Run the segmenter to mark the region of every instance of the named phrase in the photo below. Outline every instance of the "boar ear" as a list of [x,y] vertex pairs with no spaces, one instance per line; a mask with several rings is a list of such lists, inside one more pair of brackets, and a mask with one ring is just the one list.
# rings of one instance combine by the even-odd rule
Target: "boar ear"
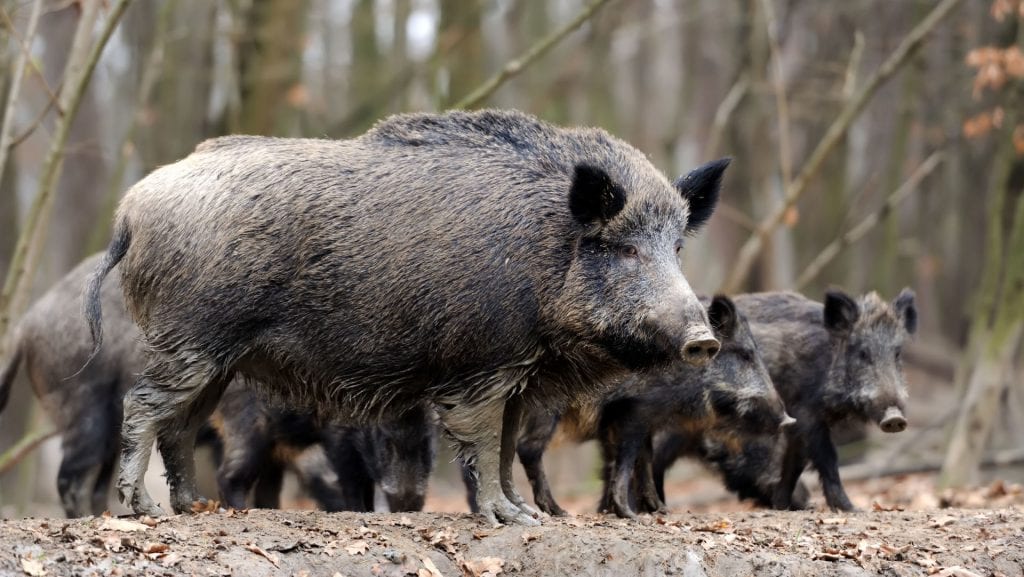
[[859,307],[854,299],[839,289],[830,289],[826,291],[824,306],[824,325],[830,331],[840,333],[850,333],[859,318]]
[[578,221],[584,224],[590,224],[596,221],[603,223],[607,222],[622,210],[625,204],[625,192],[622,187],[613,182],[609,175],[602,169],[587,164],[579,164],[575,168],[569,196],[569,207],[572,214]]
[[708,313],[709,321],[717,338],[728,340],[733,338],[736,332],[738,321],[738,315],[732,300],[725,296],[721,295],[716,295],[713,299],[708,308]]
[[909,334],[914,334],[917,326],[917,313],[915,305],[915,295],[914,291],[908,288],[904,288],[895,299],[893,303],[893,307],[899,317],[903,320],[905,328]]
[[674,186],[684,199],[688,200],[690,213],[686,233],[695,234],[710,218],[718,201],[722,178],[725,171],[732,159],[727,157],[699,166],[675,181]]

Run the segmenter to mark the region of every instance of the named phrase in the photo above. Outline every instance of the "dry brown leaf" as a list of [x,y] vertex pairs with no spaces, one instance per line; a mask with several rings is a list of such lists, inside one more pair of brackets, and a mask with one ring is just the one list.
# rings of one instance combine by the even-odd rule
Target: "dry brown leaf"
[[730,520],[724,518],[706,525],[694,527],[694,531],[705,532],[709,532],[723,534],[728,533],[732,533],[734,530]]
[[958,566],[953,566],[951,567],[943,568],[936,574],[942,577],[983,577],[982,575]]
[[191,511],[194,513],[205,513],[216,512],[219,508],[219,501],[211,500],[207,500],[203,501],[196,501],[191,504]]
[[163,553],[169,551],[169,546],[164,543],[157,543],[151,542],[145,544],[142,549],[142,552],[148,554],[159,553]]
[[39,577],[46,575],[46,571],[41,561],[40,560],[24,557],[21,560],[21,566],[23,571],[30,576]]
[[411,527],[414,525],[413,524],[410,518],[406,516],[402,516],[397,523],[398,526],[407,527]]
[[109,530],[130,532],[145,531],[149,529],[150,527],[142,523],[131,520],[111,517],[105,517],[99,529],[102,530]]
[[418,571],[418,577],[443,577],[443,576],[434,563],[429,557],[423,557],[421,560],[425,568]]
[[462,569],[473,577],[492,577],[499,574],[503,571],[504,560],[497,557],[486,557],[478,559],[466,560],[462,562]]
[[164,555],[160,558],[160,562],[163,567],[172,567],[180,562],[182,558],[178,553],[172,552]]
[[531,534],[525,531],[521,536],[522,541],[524,545],[528,544],[529,542],[537,540],[540,536],[536,534]]
[[831,518],[825,518],[817,520],[817,524],[822,525],[844,525],[847,523],[848,519],[844,517],[833,517]]
[[946,515],[946,516],[939,517],[931,520],[929,524],[929,528],[938,528],[947,526],[952,524],[958,521],[956,517]]
[[258,546],[251,543],[246,545],[245,544],[245,548],[250,551],[265,558],[266,559],[277,568],[279,568],[279,562],[276,556],[266,551]]
[[345,547],[346,550],[349,555],[362,555],[368,551],[369,547],[368,543],[364,540],[358,540],[354,541]]
[[147,515],[144,515],[139,518],[139,522],[147,526],[152,528],[157,526],[159,522],[155,519]]
[[339,572],[335,572],[332,576],[333,577],[346,577],[346,576]]
[[884,505],[879,503],[876,501],[872,503],[872,510],[878,512],[882,512],[903,511],[904,507],[900,505]]

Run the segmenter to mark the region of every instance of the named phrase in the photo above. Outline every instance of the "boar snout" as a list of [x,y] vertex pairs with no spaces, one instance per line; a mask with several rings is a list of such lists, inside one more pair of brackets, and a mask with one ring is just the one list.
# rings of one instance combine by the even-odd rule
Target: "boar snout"
[[720,344],[707,328],[690,332],[689,331],[682,347],[683,359],[686,363],[699,367],[707,366],[714,358],[717,354],[720,348]]
[[904,431],[907,426],[907,422],[902,412],[898,407],[890,406],[886,410],[882,418],[879,422],[879,426],[883,432],[890,433],[896,433]]

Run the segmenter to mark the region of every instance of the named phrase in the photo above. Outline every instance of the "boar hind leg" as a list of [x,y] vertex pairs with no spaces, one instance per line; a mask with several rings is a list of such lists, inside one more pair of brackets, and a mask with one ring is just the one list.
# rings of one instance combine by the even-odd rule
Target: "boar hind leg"
[[448,433],[460,446],[461,456],[472,470],[478,488],[476,502],[480,512],[490,523],[497,525],[501,521],[508,523],[527,525],[539,525],[536,520],[508,498],[503,488],[501,478],[501,445],[503,436],[500,431],[503,422],[505,401],[502,397],[473,404],[439,403],[439,412],[442,424]]
[[541,411],[528,413],[527,422],[515,448],[531,485],[534,495],[534,501],[540,510],[550,515],[557,516],[564,516],[568,513],[555,501],[543,466],[543,455],[556,429],[558,421],[551,415]]
[[789,510],[794,507],[793,494],[802,472],[806,465],[806,458],[803,448],[802,439],[803,433],[786,433],[786,447],[781,462],[780,478],[774,490],[772,497],[772,508],[779,510]]
[[161,392],[147,376],[141,376],[134,386],[124,395],[123,404],[124,413],[122,431],[121,469],[117,485],[120,501],[129,507],[137,514],[154,517],[164,515],[163,511],[149,495],[144,483],[144,476],[148,468],[150,453],[156,437],[156,428],[160,405],[153,406],[154,397],[160,397]]
[[500,452],[500,477],[502,489],[506,497],[518,506],[523,512],[532,517],[538,516],[540,512],[527,504],[514,485],[512,469],[515,455],[517,448],[524,410],[523,401],[521,395],[515,395],[505,402],[503,414],[502,433]]
[[644,435],[630,431],[622,433],[616,452],[616,458],[611,473],[612,486],[611,491],[611,509],[618,516],[624,518],[636,518],[636,513],[631,504],[631,493],[636,467],[643,451]]
[[[94,505],[94,493],[101,483],[104,497],[109,486],[109,471],[112,466],[111,460],[116,460],[116,443],[118,428],[117,415],[105,403],[71,416],[69,428],[64,432],[62,446],[63,456],[57,478],[58,492],[67,517],[77,517],[103,513],[103,507],[97,511]],[[105,469],[107,473],[104,480]]]
[[103,514],[107,510],[108,496],[112,479],[117,463],[117,455],[116,450],[110,452],[105,458],[101,469],[93,487],[91,502],[91,508],[94,515],[98,516]]
[[654,477],[653,464],[654,456],[653,441],[649,435],[645,442],[641,458],[636,467],[636,475],[638,505],[642,511],[652,513],[667,513],[667,507],[662,498],[659,496]]

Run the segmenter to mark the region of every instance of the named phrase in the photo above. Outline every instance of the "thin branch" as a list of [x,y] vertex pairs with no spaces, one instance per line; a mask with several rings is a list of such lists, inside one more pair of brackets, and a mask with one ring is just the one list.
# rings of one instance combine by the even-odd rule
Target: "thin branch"
[[943,152],[935,152],[922,163],[899,188],[890,194],[879,209],[866,217],[841,236],[830,243],[816,256],[800,275],[795,283],[795,289],[799,291],[817,277],[828,264],[846,248],[858,241],[862,238],[904,200],[917,190],[920,184],[943,160]]
[[904,65],[923,43],[927,35],[959,4],[961,0],[943,0],[917,25],[913,28],[894,51],[845,105],[791,184],[787,187],[784,199],[763,221],[742,247],[736,259],[734,266],[720,290],[728,294],[738,292],[747,278],[767,239],[783,222],[786,214],[798,201],[822,167],[825,160],[844,136],[851,125],[880,87]]
[[464,109],[476,107],[488,98],[509,79],[520,74],[531,64],[580,27],[600,9],[608,4],[611,0],[595,0],[588,5],[573,19],[563,27],[555,31],[531,47],[520,56],[506,63],[500,72],[493,76],[457,103],[453,105],[452,109]]
[[767,32],[772,72],[772,87],[774,92],[778,119],[779,147],[779,160],[784,188],[788,188],[792,180],[792,160],[789,113],[781,60],[781,51],[778,36],[778,24],[772,0],[762,0],[762,5],[765,12],[765,21]]
[[[8,150],[15,148],[18,146],[34,133],[35,130],[39,127],[46,116],[52,109],[56,108],[57,103],[56,99],[52,98],[48,100],[46,106],[40,111],[36,117],[22,133],[11,140]],[[58,91],[63,87],[58,85]]]
[[29,431],[11,447],[6,451],[0,455],[0,475],[4,475],[19,463],[36,448],[47,440],[58,434],[58,431],[49,427]]
[[35,265],[27,258],[34,245],[40,242],[41,233],[45,228],[52,204],[53,191],[61,173],[64,151],[72,123],[79,109],[83,95],[104,48],[112,35],[131,0],[118,0],[112,9],[99,38],[93,43],[81,67],[73,77],[66,76],[61,101],[66,114],[59,119],[53,140],[42,167],[38,192],[30,208],[28,216],[17,242],[0,295],[0,335],[5,335],[14,313],[15,298],[30,282]]
[[[0,129],[0,182],[2,182],[3,174],[12,144],[11,136],[14,122],[14,113],[20,93],[22,80],[27,62],[32,58],[23,41],[21,50],[16,63],[11,86],[3,116],[2,125]],[[29,43],[34,39],[42,7],[43,0],[36,0],[31,11],[26,33]],[[13,34],[14,27],[4,9],[0,9]]]
[[749,231],[754,231],[757,227],[757,223],[741,210],[721,200],[716,204],[716,214]]
[[[0,7],[0,16],[3,17],[5,26],[8,28],[12,36],[18,43],[22,54],[28,56],[27,65],[31,67],[32,71],[38,79],[43,89],[47,94],[50,100],[57,100],[57,96],[60,92],[59,88],[55,91],[48,85],[42,72],[39,68],[34,58],[31,57],[31,45],[34,38],[34,30],[24,38],[21,37],[6,10]],[[52,6],[48,9],[48,13],[57,9]],[[58,108],[57,115],[63,115],[63,111]]]
[[[725,130],[734,112],[750,88],[750,82],[747,74],[742,74],[735,82],[717,108],[715,113],[711,130],[705,150],[705,158],[711,158],[716,157]],[[756,227],[750,227],[752,231]]]

